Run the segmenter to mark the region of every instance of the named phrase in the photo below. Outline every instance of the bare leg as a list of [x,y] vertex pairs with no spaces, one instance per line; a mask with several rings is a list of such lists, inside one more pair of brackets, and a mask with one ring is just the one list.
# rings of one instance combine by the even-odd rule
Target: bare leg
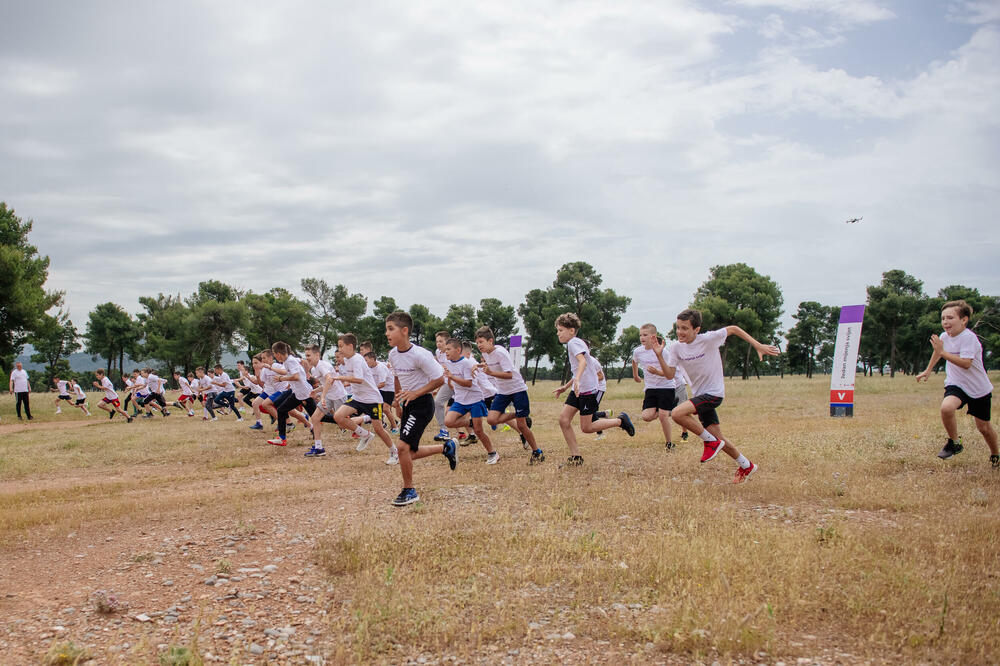
[[577,440],[572,425],[572,420],[579,410],[569,405],[564,405],[563,409],[559,417],[559,425],[572,456],[579,456]]
[[941,407],[941,418],[948,437],[956,442],[959,436],[957,423],[956,412],[961,406],[961,400],[954,396],[946,396],[942,402]]
[[983,436],[990,449],[991,455],[996,455],[1000,454],[1000,448],[998,448],[998,438],[996,430],[992,426],[990,422],[974,417],[975,419],[976,427]]

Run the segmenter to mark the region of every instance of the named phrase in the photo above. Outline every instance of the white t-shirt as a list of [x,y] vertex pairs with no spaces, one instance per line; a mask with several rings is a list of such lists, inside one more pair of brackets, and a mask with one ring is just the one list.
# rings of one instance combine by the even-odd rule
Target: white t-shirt
[[[212,380],[221,392],[231,392],[236,390],[227,372],[222,372],[221,374],[213,376]],[[221,382],[221,385],[215,382]]]
[[940,336],[943,342],[944,351],[964,359],[972,359],[972,364],[968,369],[964,369],[947,360],[945,386],[956,386],[973,399],[980,398],[992,392],[993,387],[984,368],[982,356],[982,345],[974,332],[967,328],[954,338],[943,331]]
[[[320,360],[310,371],[313,377],[317,379],[320,389],[322,389],[326,377],[334,373],[333,364],[325,360]],[[342,400],[346,395],[342,384],[337,381],[332,381],[330,388],[323,397],[328,400]]]
[[356,353],[349,358],[344,357],[344,375],[361,379],[361,383],[351,382],[348,389],[354,401],[369,404],[378,404],[382,403],[381,395],[376,386],[371,369],[361,354]]
[[207,374],[196,380],[200,389],[208,389],[203,391],[204,395],[213,395],[218,392],[217,388],[212,384],[212,380]]
[[163,380],[153,373],[150,373],[146,379],[146,383],[148,390],[152,393],[162,393],[162,388]]
[[65,380],[61,380],[57,382],[57,390],[59,396],[68,396],[69,394],[68,382]]
[[379,391],[394,392],[395,390],[395,386],[394,377],[392,371],[384,361],[378,361],[374,370],[374,374],[377,385],[383,383],[385,384],[379,387]]
[[13,384],[15,393],[28,392],[29,390],[28,373],[24,370],[15,370],[10,373],[10,379],[13,380]]
[[578,395],[584,395],[597,392],[598,388],[597,371],[588,347],[586,343],[581,339],[577,337],[573,337],[567,343],[567,349],[571,370],[571,374],[575,376],[580,362],[577,356],[582,353],[588,361],[579,382],[579,391]]
[[147,383],[146,379],[142,375],[138,375],[133,381],[132,386],[135,387],[134,394],[137,397],[145,397],[148,393],[147,388]]
[[402,391],[415,391],[443,375],[443,370],[433,354],[425,348],[417,345],[412,345],[406,352],[401,352],[395,347],[389,352],[389,361],[393,368],[395,376],[398,380]]
[[86,395],[82,387],[78,383],[74,382],[72,388],[75,394],[78,399],[85,399]]
[[457,361],[448,360],[446,366],[453,378],[458,378],[464,380],[472,380],[473,384],[469,387],[462,386],[457,383],[453,382],[452,387],[454,391],[454,402],[464,405],[472,405],[477,403],[483,401],[484,397],[482,390],[473,377],[473,371],[476,365],[475,361],[461,356]]
[[299,359],[293,356],[289,355],[283,363],[285,375],[296,375],[296,378],[287,380],[287,385],[292,391],[295,398],[299,400],[306,400],[310,396],[312,389],[311,385],[307,382],[307,375]]
[[482,354],[483,360],[492,372],[510,372],[512,375],[510,379],[503,379],[492,377],[496,384],[498,393],[505,395],[511,395],[528,389],[518,369],[514,366],[508,350],[500,346],[495,346],[492,352]]
[[193,392],[189,382],[186,377],[182,376],[178,376],[177,380],[181,391],[182,395],[188,396],[193,395]]
[[603,367],[599,361],[599,360],[594,357],[590,357],[589,362],[594,364],[595,368],[595,372],[598,376],[597,379],[598,385],[597,389],[601,392],[606,392],[607,388],[607,379],[606,374],[601,378],[603,371]]
[[[661,375],[650,372],[646,369],[651,366],[661,371],[656,351],[653,349],[648,349],[641,345],[633,351],[632,358],[642,372],[644,377],[644,385],[645,389],[671,389],[677,386],[675,379],[668,379]],[[665,362],[668,357],[668,347],[664,347],[661,356]]]
[[269,366],[262,366],[259,372],[259,378],[263,385],[263,391],[269,395],[278,392],[277,386],[274,380],[274,371]]
[[101,379],[101,385],[105,392],[105,398],[109,400],[118,400],[118,395],[115,390],[113,384],[109,378],[106,376]]
[[[484,398],[495,396],[498,392],[497,386],[493,377],[488,375],[476,365],[474,375],[474,379],[482,391]],[[471,359],[475,365],[474,359]]]
[[669,347],[667,365],[673,367],[683,367],[689,379],[693,395],[710,395],[722,398],[724,394],[724,374],[719,349],[725,342],[728,334],[726,328],[698,334],[691,343],[676,342]]

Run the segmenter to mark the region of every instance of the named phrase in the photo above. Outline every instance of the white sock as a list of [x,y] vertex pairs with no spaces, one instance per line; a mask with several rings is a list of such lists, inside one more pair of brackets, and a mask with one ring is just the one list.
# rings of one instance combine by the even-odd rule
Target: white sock
[[368,434],[366,430],[359,425],[360,426],[357,426],[354,432],[360,437],[362,437]]
[[315,440],[314,441],[314,447],[317,449],[323,449],[323,445],[321,440],[317,439]]
[[717,438],[713,435],[705,428],[700,435],[701,439],[706,442],[711,442],[716,441]]
[[741,469],[748,469],[751,465],[750,461],[742,454],[740,454],[736,461]]

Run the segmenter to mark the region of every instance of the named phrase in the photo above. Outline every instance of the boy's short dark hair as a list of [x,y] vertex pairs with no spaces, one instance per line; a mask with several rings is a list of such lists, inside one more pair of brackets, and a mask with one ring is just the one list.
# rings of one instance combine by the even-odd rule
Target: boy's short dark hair
[[282,341],[279,341],[272,344],[271,348],[272,352],[276,354],[279,353],[287,356],[290,354],[291,350],[290,346],[286,343]]
[[215,370],[223,370],[223,366],[220,364],[216,364],[214,367]]
[[312,344],[305,347],[304,351],[314,353],[318,355],[321,353],[321,347],[317,344]]
[[377,358],[375,353],[373,352],[375,351],[369,351],[364,354],[365,359],[366,358],[376,359]]
[[950,301],[944,304],[942,308],[942,312],[950,308],[958,308],[958,313],[960,318],[971,318],[973,311],[972,307],[965,302],[962,298],[958,300]]
[[477,340],[481,338],[488,340],[494,340],[494,334],[489,326],[484,325],[476,330],[475,337]]
[[359,348],[366,347],[370,348],[368,349],[372,349],[375,347],[374,346],[371,340],[366,340],[359,343]]
[[568,329],[572,329],[578,332],[581,327],[581,319],[574,313],[569,312],[559,315],[556,319],[555,324],[560,327]]
[[413,325],[412,317],[406,312],[397,310],[386,317],[385,322],[390,323],[399,328],[407,328],[407,335],[412,331]]
[[449,337],[446,341],[446,346],[455,346],[461,348],[462,346],[462,341],[457,338]]
[[339,336],[338,341],[342,342],[346,345],[350,345],[356,350],[358,346],[357,338],[354,334],[350,333],[346,333]]
[[692,328],[700,328],[703,322],[702,315],[699,310],[688,308],[677,315],[677,320],[690,322]]
[[435,338],[438,338],[443,337],[447,339],[451,339],[452,335],[449,331],[444,330],[440,330],[442,331],[438,331],[435,335]]
[[174,370],[172,374],[175,376],[179,376],[181,375],[181,371],[177,370]]
[[201,372],[205,372],[205,368],[202,366],[197,366],[195,370],[196,372],[200,371]]
[[463,350],[470,350],[470,352],[473,348],[473,344],[469,341],[465,340],[467,341],[462,341],[462,346]]
[[100,376],[105,376],[106,374],[104,369],[103,368],[99,368],[95,370],[95,375]]

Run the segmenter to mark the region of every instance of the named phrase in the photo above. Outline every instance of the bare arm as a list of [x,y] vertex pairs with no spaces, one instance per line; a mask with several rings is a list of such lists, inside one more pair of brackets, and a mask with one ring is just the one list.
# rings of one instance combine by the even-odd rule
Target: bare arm
[[780,351],[775,345],[765,345],[759,342],[740,327],[734,325],[726,326],[727,335],[735,335],[745,340],[757,351],[759,359],[762,360],[765,355],[776,356],[780,355]]

